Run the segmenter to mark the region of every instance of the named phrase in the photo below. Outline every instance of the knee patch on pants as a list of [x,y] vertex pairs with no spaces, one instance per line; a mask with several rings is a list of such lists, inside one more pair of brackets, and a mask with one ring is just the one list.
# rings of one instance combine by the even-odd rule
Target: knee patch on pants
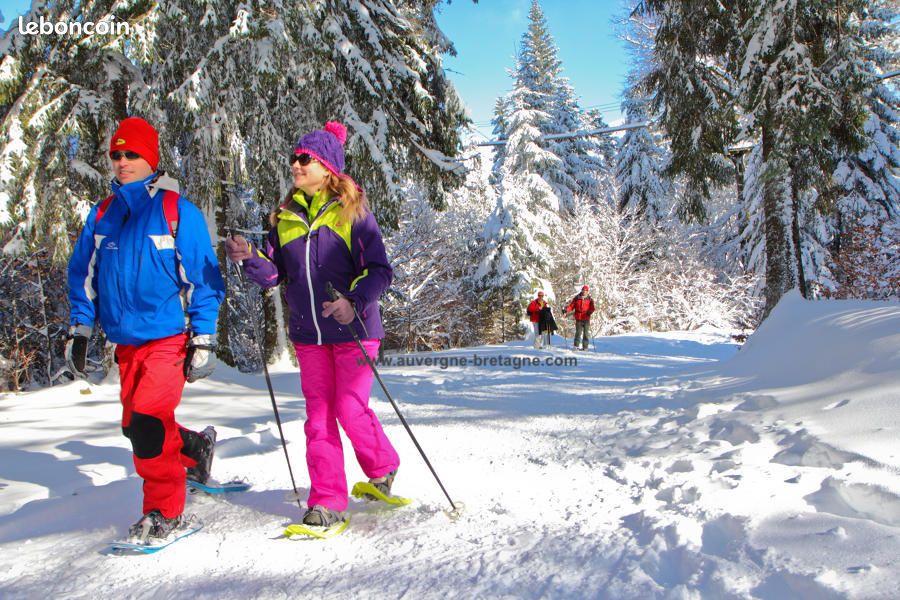
[[132,416],[129,426],[123,428],[123,432],[131,441],[134,454],[139,458],[144,459],[154,458],[162,453],[165,436],[165,429],[161,420],[155,417],[135,412]]

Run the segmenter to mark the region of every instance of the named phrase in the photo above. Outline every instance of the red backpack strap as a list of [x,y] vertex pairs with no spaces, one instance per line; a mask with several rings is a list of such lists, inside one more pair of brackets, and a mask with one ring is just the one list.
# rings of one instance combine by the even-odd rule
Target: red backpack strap
[[163,208],[165,219],[169,227],[171,234],[174,238],[177,234],[179,219],[178,205],[179,195],[177,192],[165,189],[163,199]]
[[110,195],[101,202],[95,216],[95,223],[100,221],[110,204],[114,197],[114,195]]

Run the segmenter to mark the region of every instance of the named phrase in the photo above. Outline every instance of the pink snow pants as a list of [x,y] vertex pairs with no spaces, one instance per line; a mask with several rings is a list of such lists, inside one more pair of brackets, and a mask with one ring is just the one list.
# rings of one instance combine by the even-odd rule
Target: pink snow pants
[[[355,342],[322,345],[294,343],[300,366],[301,388],[306,401],[306,456],[311,484],[308,506],[320,505],[336,511],[345,511],[348,504],[348,487],[344,467],[343,450],[338,425],[342,427],[351,443],[360,467],[367,477],[374,478],[383,476],[399,467],[399,456],[387,438],[377,417],[368,405],[373,378],[373,373]],[[377,355],[380,340],[364,340],[363,345],[371,358]]]

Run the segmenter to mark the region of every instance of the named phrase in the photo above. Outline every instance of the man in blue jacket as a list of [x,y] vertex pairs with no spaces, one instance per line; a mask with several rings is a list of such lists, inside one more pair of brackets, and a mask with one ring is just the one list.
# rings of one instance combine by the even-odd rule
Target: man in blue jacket
[[145,544],[166,536],[183,524],[187,477],[204,482],[208,479],[215,441],[215,430],[209,426],[201,434],[179,426],[174,417],[185,383],[208,376],[213,370],[217,313],[224,296],[224,284],[203,215],[197,207],[178,194],[178,183],[158,170],[158,133],[146,120],[132,117],[122,121],[110,142],[109,154],[113,168],[112,195],[91,209],[69,263],[70,336],[66,348],[66,360],[73,374],[84,377],[87,346],[95,321],[99,321],[108,339],[118,345],[115,352],[120,372],[123,434],[131,440],[136,471],[144,479],[143,517],[129,529],[129,537]]

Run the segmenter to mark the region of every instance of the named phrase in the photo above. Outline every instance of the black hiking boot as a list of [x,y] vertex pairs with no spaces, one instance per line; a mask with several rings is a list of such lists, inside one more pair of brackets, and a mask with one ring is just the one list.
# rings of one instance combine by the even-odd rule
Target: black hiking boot
[[163,516],[160,511],[155,509],[145,515],[137,522],[129,528],[128,536],[131,543],[144,544],[149,544],[166,539],[172,532],[181,527],[184,522],[183,516],[181,515],[170,519]]
[[198,434],[202,441],[196,465],[187,469],[187,479],[194,481],[201,484],[206,484],[210,477],[212,463],[214,455],[216,438],[217,434],[213,426],[208,426],[202,432]]
[[376,478],[370,478],[369,482],[386,496],[391,496],[391,490],[393,482],[397,474],[397,470],[395,469],[384,476]]
[[330,527],[346,520],[343,513],[325,507],[320,505],[316,505],[307,509],[303,517],[302,522],[306,525],[320,527]]

